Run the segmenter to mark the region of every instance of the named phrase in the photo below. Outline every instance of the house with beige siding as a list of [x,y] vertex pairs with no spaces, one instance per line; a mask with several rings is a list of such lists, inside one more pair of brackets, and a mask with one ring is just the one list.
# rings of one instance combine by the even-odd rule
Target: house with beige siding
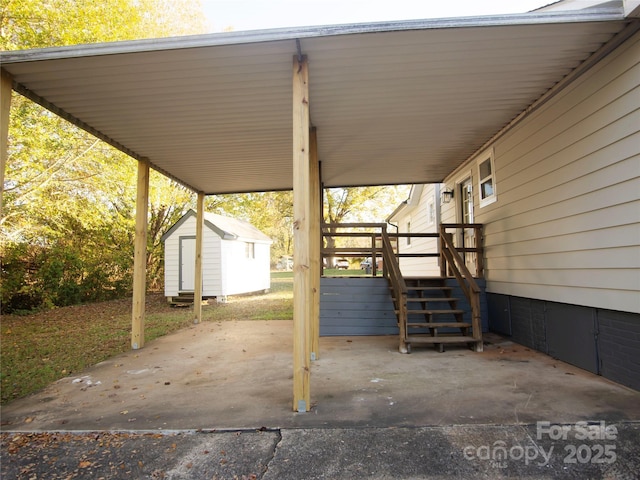
[[[439,184],[414,185],[409,199],[400,206],[388,220],[402,232],[436,231],[437,227],[431,219],[434,201],[438,206],[436,223],[479,223],[483,225],[484,265],[490,329],[562,360],[635,388],[640,388],[640,208],[640,34],[636,34],[576,78],[558,87],[509,124]],[[413,259],[404,259],[403,268],[410,272],[423,268]],[[403,251],[424,246],[414,239],[410,245],[399,246]],[[443,203],[440,191],[452,192],[453,200]],[[461,235],[456,240],[460,246],[466,239]]]
[[[390,231],[396,231],[400,233],[438,233],[440,224],[440,184],[417,184],[412,186],[408,199],[399,206],[386,220],[390,226]],[[399,257],[399,262],[403,275],[407,276],[440,275],[439,259],[435,257]],[[398,238],[397,252],[404,254],[438,252],[439,242],[438,238],[418,237],[402,237]]]
[[[310,405],[310,366],[319,349],[322,234],[320,188],[409,184],[438,184],[414,189],[413,196],[391,222],[397,226],[403,268],[427,274],[435,267],[409,260],[432,234],[443,244],[441,266],[463,274],[472,300],[473,344],[481,351],[479,291],[470,271],[483,272],[490,327],[512,339],[635,388],[640,388],[640,157],[640,0],[568,1],[523,14],[380,22],[217,34],[0,53],[0,170],[3,174],[10,153],[8,132],[13,90],[136,159],[138,171],[134,252],[131,347],[144,347],[146,230],[151,167],[195,192],[197,217],[202,220],[206,195],[292,189],[294,237],[293,410],[305,413]],[[385,271],[393,270],[396,295],[401,328],[409,323],[400,274],[384,224]],[[474,223],[475,227],[413,237],[401,231],[428,231],[437,223]],[[197,251],[193,269],[195,300],[202,298],[202,256]],[[467,269],[459,253],[475,252],[476,269]],[[196,245],[203,245],[204,221],[195,224]],[[201,301],[194,302],[194,321],[202,319]],[[400,351],[408,352],[406,331],[400,334]],[[428,316],[441,309],[420,309]],[[356,255],[370,257],[377,248]]]

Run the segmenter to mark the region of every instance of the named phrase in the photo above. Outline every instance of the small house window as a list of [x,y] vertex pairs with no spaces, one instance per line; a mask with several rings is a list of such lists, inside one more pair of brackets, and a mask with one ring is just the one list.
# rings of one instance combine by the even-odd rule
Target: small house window
[[496,201],[497,200],[494,163],[493,154],[489,152],[489,154],[482,156],[478,162],[478,172],[479,202],[480,208]]
[[255,257],[255,244],[253,243],[245,243],[245,257],[249,259],[254,259]]
[[432,199],[428,201],[427,206],[427,225],[431,226],[435,224],[436,220],[435,207],[435,203],[433,199]]
[[[411,233],[411,221],[408,221],[406,225],[406,231],[407,233]],[[407,246],[410,246],[411,244],[411,237],[409,236],[407,237],[406,238],[406,242]]]

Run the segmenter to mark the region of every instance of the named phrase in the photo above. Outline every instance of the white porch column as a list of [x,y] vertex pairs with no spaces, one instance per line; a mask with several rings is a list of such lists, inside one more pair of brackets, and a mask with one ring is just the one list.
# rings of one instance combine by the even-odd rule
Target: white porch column
[[294,213],[294,272],[293,355],[293,411],[306,412],[310,410],[310,353],[311,323],[309,306],[312,297],[311,292],[310,248],[311,202],[309,147],[309,129],[310,125],[309,114],[308,65],[306,57],[299,58],[294,55],[293,66],[293,207]]
[[204,216],[204,202],[205,196],[203,192],[198,192],[197,197],[196,231],[195,260],[194,298],[194,323],[199,323],[202,319],[203,278],[202,259],[203,246]]
[[149,194],[149,164],[148,160],[138,160],[138,167],[137,189],[136,204],[136,222],[134,246],[133,296],[132,321],[132,331],[131,344],[133,349],[141,349],[144,345],[144,331],[145,309],[146,287],[146,277],[148,206]]

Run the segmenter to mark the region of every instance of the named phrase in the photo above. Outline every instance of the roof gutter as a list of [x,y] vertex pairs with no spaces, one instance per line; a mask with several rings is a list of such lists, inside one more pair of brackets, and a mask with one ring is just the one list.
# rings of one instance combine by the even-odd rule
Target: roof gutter
[[286,28],[217,33],[211,34],[90,44],[4,52],[0,52],[0,62],[4,65],[27,62],[97,56],[186,49],[255,43],[302,40],[306,38],[328,37],[332,36],[419,30],[504,26],[619,21],[625,20],[623,5],[621,1],[616,6],[607,6],[579,11],[553,12],[533,12],[518,14],[448,18],[403,20],[395,21]]

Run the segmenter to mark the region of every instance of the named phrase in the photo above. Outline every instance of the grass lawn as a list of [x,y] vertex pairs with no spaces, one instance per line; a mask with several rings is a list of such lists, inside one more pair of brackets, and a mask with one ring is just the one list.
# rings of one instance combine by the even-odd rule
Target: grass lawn
[[[0,327],[0,364],[1,400],[2,404],[38,391],[55,380],[78,373],[86,368],[130,349],[131,313],[131,298],[99,303],[59,308],[25,316],[3,315]],[[203,321],[293,319],[293,272],[273,272],[270,293],[229,297],[228,303],[203,306]],[[146,303],[145,338],[147,342],[190,325],[193,321],[192,307],[170,307],[162,293],[148,295]]]

